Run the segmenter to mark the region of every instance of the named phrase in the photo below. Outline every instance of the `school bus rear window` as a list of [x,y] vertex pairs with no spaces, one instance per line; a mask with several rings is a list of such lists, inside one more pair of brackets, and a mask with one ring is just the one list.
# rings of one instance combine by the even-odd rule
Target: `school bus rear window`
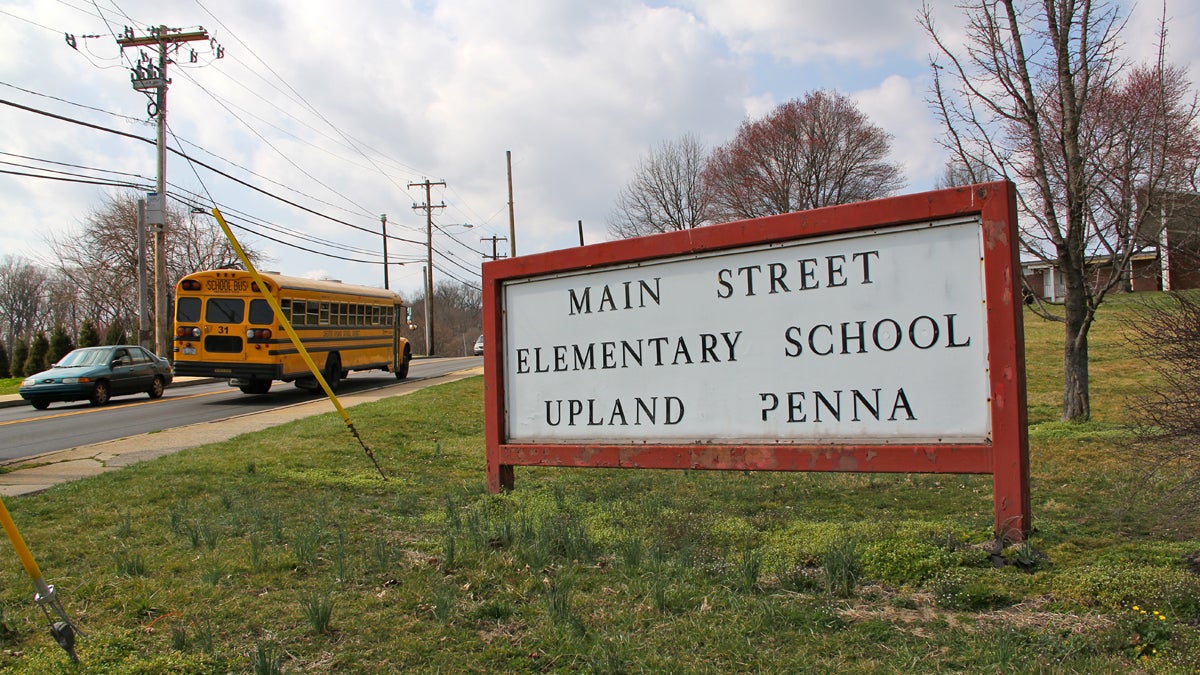
[[205,320],[210,323],[218,323],[239,324],[243,322],[245,307],[244,301],[240,299],[220,298],[210,298],[206,304],[205,315]]

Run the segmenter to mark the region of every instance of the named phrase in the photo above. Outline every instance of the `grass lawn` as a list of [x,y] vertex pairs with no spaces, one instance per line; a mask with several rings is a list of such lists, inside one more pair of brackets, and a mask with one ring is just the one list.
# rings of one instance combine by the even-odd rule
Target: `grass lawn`
[[0,378],[0,395],[13,394],[17,394],[23,378]]
[[[83,672],[813,672],[1195,672],[1200,659],[1200,542],[1191,523],[1141,507],[1147,488],[1121,456],[1129,443],[1127,403],[1154,375],[1129,356],[1120,317],[1130,314],[1133,298],[1106,303],[1091,336],[1093,422],[1061,424],[1061,326],[1026,315],[1034,535],[993,557],[991,476],[821,474],[516,468],[516,490],[498,497],[485,494],[481,377],[355,407],[349,412],[390,478],[384,483],[337,416],[329,413],[6,502],[44,572],[88,636],[77,643]],[[16,673],[76,672],[52,640],[15,554],[0,548],[0,669]]]

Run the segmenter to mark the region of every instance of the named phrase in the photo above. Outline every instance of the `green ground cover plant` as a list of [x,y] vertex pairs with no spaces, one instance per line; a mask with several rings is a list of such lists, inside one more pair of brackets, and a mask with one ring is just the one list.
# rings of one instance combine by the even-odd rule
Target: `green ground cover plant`
[[17,394],[23,378],[0,378],[0,395],[13,394]]
[[1026,315],[1034,536],[1023,546],[993,540],[991,476],[815,474],[517,468],[514,492],[485,494],[481,377],[355,407],[350,413],[390,479],[383,481],[335,414],[317,416],[6,502],[44,571],[88,635],[77,646],[82,665],[74,669],[50,638],[18,560],[6,546],[0,554],[0,668],[13,673],[406,672],[1127,672],[1195,673],[1200,659],[1200,584],[1194,523],[1161,520],[1138,499],[1136,473],[1116,452],[1129,441],[1124,401],[1153,376],[1129,357],[1118,317],[1134,299],[1108,301],[1092,334],[1094,420],[1080,425],[1057,422],[1061,384],[1061,327]]

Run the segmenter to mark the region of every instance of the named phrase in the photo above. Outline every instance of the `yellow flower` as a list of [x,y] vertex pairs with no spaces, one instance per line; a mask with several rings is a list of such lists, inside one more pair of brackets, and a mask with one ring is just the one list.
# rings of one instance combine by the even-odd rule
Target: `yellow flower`
[[1133,611],[1139,611],[1140,609],[1141,608],[1137,605],[1135,605],[1132,607]]
[[1167,618],[1163,615],[1159,615],[1159,617],[1158,617],[1161,621],[1165,621],[1166,619]]

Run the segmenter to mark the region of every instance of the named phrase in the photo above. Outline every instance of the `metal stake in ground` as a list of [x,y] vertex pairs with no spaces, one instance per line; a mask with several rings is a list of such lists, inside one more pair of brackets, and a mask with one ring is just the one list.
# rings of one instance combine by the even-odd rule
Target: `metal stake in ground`
[[42,610],[50,624],[50,631],[53,638],[67,653],[73,662],[79,662],[74,649],[75,635],[84,636],[84,633],[75,626],[57,599],[54,587],[46,583],[38,566],[4,504],[0,498],[0,519],[6,532],[35,588],[35,601]]
[[257,287],[282,325],[300,355],[313,375],[335,407],[353,436],[359,443],[381,476],[384,481],[388,480],[372,451],[364,442],[345,410],[311,357],[273,295],[267,291],[267,285],[245,253],[218,208],[213,207],[212,212],[239,258],[254,279]]

